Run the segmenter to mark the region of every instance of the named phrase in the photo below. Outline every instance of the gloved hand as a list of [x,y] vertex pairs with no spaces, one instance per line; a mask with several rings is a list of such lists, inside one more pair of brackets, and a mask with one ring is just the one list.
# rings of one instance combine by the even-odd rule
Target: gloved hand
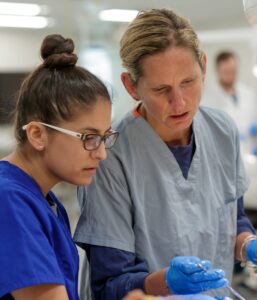
[[250,126],[249,131],[250,135],[253,136],[257,136],[257,122],[253,122]]
[[253,264],[257,265],[257,239],[253,240],[251,240],[248,244],[245,250],[246,255],[248,260],[250,260]]
[[[169,267],[166,272],[166,278],[167,284],[169,289],[172,294],[188,294],[197,293],[211,289],[225,287],[228,283],[227,279],[224,278],[224,271],[219,269],[211,269],[211,263],[208,261],[203,261],[196,257],[188,256],[179,256],[172,259]],[[203,266],[205,270],[203,270],[200,266],[196,265],[199,264]]]

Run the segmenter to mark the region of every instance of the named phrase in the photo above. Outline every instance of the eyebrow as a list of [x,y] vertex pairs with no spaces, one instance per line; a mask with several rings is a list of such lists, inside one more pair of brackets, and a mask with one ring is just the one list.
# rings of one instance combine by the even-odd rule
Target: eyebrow
[[[82,131],[89,131],[94,133],[99,134],[100,132],[98,129],[90,127],[85,127],[87,128],[83,128]],[[111,130],[111,127],[110,127],[106,130],[104,131],[107,132]]]
[[164,84],[150,88],[153,90],[157,90],[167,88],[171,87],[170,86],[166,84]]

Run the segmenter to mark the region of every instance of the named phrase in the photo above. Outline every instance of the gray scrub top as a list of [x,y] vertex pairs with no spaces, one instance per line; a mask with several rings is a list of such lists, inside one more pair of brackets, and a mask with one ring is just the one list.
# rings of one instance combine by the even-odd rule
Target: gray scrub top
[[82,214],[78,223],[74,238],[78,242],[101,246],[111,247],[132,252],[141,258],[147,261],[150,272],[155,271],[168,266],[172,257],[180,255],[191,255],[210,260],[214,267],[225,269],[227,279],[231,279],[234,260],[234,252],[236,233],[237,199],[243,195],[248,185],[244,167],[240,157],[240,149],[238,133],[233,121],[223,112],[205,107],[200,107],[193,121],[193,129],[195,138],[196,148],[187,179],[183,177],[181,170],[173,154],[143,117],[129,112],[126,117],[113,127],[121,133],[117,142],[108,153],[108,158],[101,163],[92,184],[88,188],[80,187],[78,193],[82,208]]

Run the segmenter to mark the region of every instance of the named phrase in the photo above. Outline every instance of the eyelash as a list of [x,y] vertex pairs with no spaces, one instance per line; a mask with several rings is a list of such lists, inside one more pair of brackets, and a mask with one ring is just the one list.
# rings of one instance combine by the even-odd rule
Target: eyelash
[[193,79],[189,79],[191,80],[186,80],[186,81],[182,83],[186,84],[194,82],[193,81]]
[[159,92],[163,92],[167,90],[167,88],[159,88],[161,89],[157,89],[154,91]]

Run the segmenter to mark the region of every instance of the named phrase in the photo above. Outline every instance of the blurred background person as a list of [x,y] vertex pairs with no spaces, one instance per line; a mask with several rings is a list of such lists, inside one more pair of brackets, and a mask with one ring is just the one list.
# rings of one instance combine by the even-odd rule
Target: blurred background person
[[249,87],[238,80],[239,68],[239,60],[236,54],[231,51],[221,51],[216,57],[215,62],[217,81],[205,86],[201,104],[223,110],[229,114],[235,122],[239,130],[241,141],[249,142],[251,128],[257,120],[257,99],[254,90]]

